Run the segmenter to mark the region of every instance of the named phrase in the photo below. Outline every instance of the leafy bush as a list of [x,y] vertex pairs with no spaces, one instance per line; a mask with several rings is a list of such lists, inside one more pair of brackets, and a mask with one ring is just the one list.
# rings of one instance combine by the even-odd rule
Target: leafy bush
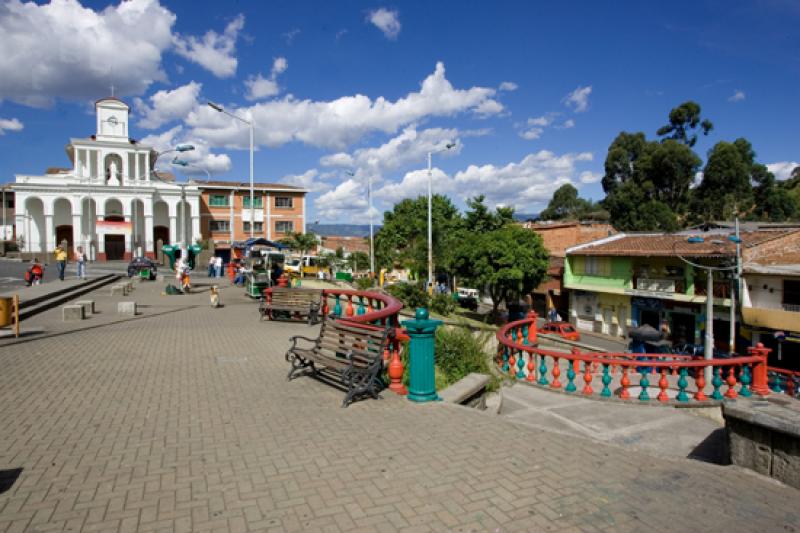
[[436,294],[430,301],[431,310],[442,316],[448,316],[455,311],[456,304],[455,303],[450,295],[442,294]]
[[387,287],[387,290],[391,295],[403,302],[404,306],[412,311],[419,307],[423,307],[428,308],[430,304],[430,300],[428,295],[424,290],[422,284],[414,283],[398,283]]
[[448,384],[454,383],[472,372],[486,374],[492,376],[489,366],[489,355],[483,351],[492,332],[484,332],[476,335],[467,327],[460,326],[451,328],[441,327],[436,331],[435,346],[435,358],[436,364],[445,376]]
[[[490,376],[490,380],[486,390],[493,391],[499,387],[500,381],[491,371],[489,367],[489,355],[482,350],[492,335],[491,331],[474,335],[468,327],[459,326],[454,328],[438,327],[435,342],[435,389],[439,391],[456,382],[472,372],[485,374]],[[405,342],[399,354],[404,367],[403,383],[408,387],[410,374],[409,355],[409,345]],[[389,382],[388,376],[384,379]]]
[[355,281],[356,288],[359,290],[367,290],[373,287],[373,280],[369,277],[363,277],[361,278],[357,278]]

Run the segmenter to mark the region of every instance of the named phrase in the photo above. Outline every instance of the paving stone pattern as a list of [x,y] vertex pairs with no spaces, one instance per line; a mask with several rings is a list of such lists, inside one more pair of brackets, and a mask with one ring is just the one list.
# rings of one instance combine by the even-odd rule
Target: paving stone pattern
[[[318,326],[258,321],[256,306],[226,289],[221,310],[204,306],[127,320],[0,347],[0,428],[0,469],[24,468],[11,490],[0,495],[0,531],[501,531],[669,531],[724,530],[794,531],[800,523],[799,491],[733,467],[722,467],[688,460],[655,458],[579,438],[512,425],[501,418],[444,403],[417,405],[384,391],[382,401],[365,400],[341,410],[342,391],[304,376],[287,383],[284,356],[291,334],[313,335]],[[107,296],[94,294],[99,307],[111,307]],[[185,302],[201,303],[208,295],[196,295]]]

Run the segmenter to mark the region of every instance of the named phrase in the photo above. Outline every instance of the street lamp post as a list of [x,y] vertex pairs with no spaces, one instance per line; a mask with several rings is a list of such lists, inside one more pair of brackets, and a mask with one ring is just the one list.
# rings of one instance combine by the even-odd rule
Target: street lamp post
[[[714,297],[713,290],[713,272],[718,271],[722,272],[727,271],[731,271],[738,272],[739,264],[739,249],[740,239],[738,233],[738,218],[737,221],[737,232],[735,236],[729,236],[728,240],[736,243],[736,264],[732,267],[715,267],[697,264],[683,257],[675,251],[675,244],[673,244],[673,251],[675,255],[685,263],[696,268],[706,270],[707,274],[706,305],[706,319],[704,353],[704,360],[709,361],[713,359],[714,350],[713,301]],[[732,295],[731,300],[731,339],[729,343],[731,349],[731,353],[735,352],[735,300]],[[686,240],[690,243],[700,243],[704,242],[704,237],[692,236]],[[706,383],[710,383],[711,377],[711,367],[707,366],[704,371]],[[718,244],[723,244],[723,242],[715,240],[711,243]]]
[[250,171],[250,238],[254,237],[254,165],[254,120],[247,120],[235,114],[228,112],[220,105],[213,102],[209,101],[208,106],[217,111],[225,114],[248,125],[249,129],[250,157],[249,161]]
[[[372,196],[372,177],[371,173],[368,173],[368,210],[370,234],[370,251],[369,255],[370,263],[370,272],[373,277],[375,274],[374,251],[374,236]],[[345,171],[347,175],[354,177],[356,172],[350,171]]]
[[427,167],[428,177],[428,226],[427,230],[428,236],[428,273],[427,290],[428,294],[432,294],[433,288],[433,264],[432,241],[432,154],[449,150],[456,146],[455,143],[448,143],[444,148],[428,152],[427,155],[428,169]]
[[[153,175],[158,179],[160,179],[156,173],[156,166],[159,158],[169,153],[180,152],[180,153],[195,150],[194,146],[190,144],[180,144],[175,146],[175,148],[158,153],[153,162]],[[180,248],[181,252],[181,257],[188,257],[187,249],[184,238],[185,234],[184,205],[183,207],[184,197],[184,185],[181,184],[180,211],[182,212],[179,214],[183,237],[182,238],[183,242]]]

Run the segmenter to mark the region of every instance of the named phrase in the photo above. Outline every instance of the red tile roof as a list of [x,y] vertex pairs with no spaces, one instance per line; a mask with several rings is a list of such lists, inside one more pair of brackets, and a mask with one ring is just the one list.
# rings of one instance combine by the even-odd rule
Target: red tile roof
[[[621,234],[594,242],[574,247],[568,250],[568,255],[627,256],[673,256],[677,254],[693,257],[706,256],[712,257],[729,256],[735,256],[735,243],[727,238],[734,232],[711,232],[695,234],[704,238],[704,243],[691,243],[687,240],[692,234]],[[761,230],[763,231],[739,232],[743,247],[747,248],[761,244],[793,232],[792,230]]]

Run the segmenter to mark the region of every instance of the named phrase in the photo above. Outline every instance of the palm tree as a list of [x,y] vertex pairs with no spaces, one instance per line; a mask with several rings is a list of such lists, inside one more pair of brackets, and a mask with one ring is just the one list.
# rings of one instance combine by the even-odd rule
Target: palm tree
[[301,258],[301,277],[304,277],[303,263],[303,259],[307,253],[309,251],[313,249],[317,246],[317,240],[316,235],[308,233],[305,234],[297,232],[299,233],[293,233],[291,237],[291,248],[299,251]]

